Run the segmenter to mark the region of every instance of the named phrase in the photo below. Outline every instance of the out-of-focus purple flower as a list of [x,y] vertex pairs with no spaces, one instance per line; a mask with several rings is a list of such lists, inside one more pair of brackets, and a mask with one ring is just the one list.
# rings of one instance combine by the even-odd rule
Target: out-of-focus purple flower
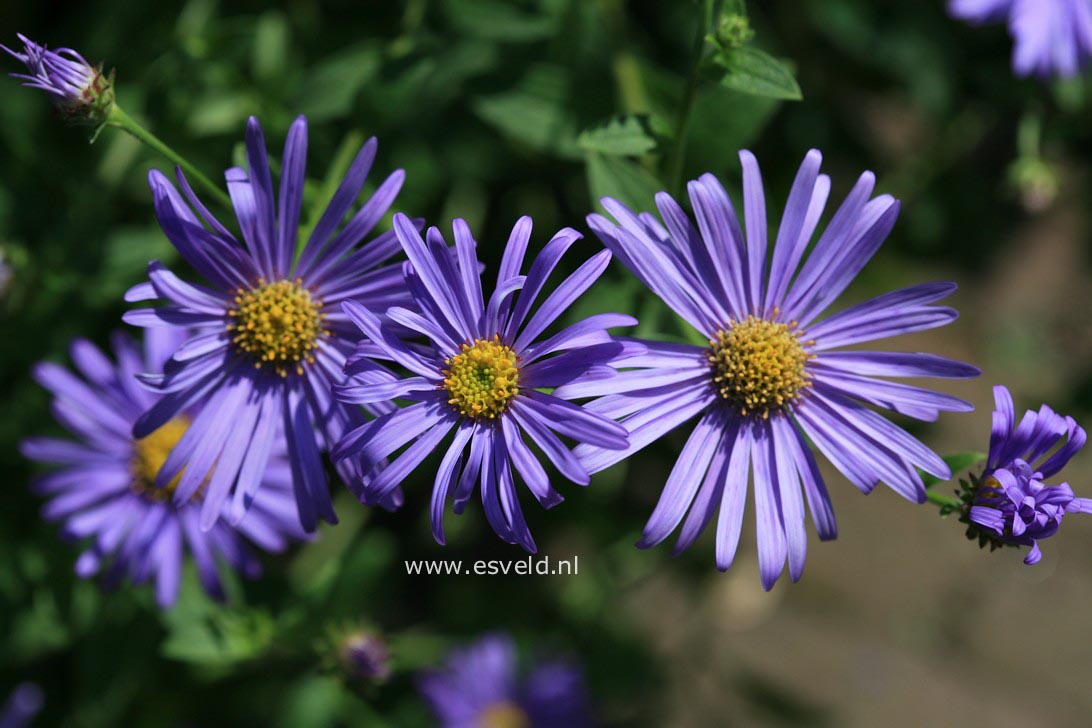
[[42,709],[44,702],[44,694],[40,687],[33,683],[25,682],[17,685],[0,709],[0,728],[27,728]]
[[[177,175],[178,189],[157,170],[149,175],[159,225],[183,258],[209,285],[185,283],[156,260],[149,265],[149,280],[128,291],[127,301],[156,301],[164,305],[128,311],[123,320],[140,327],[192,328],[197,333],[166,362],[163,375],[144,377],[145,383],[166,395],[134,426],[137,437],[146,437],[195,401],[204,406],[159,475],[160,486],[181,475],[175,494],[176,503],[188,502],[202,485],[203,474],[214,468],[201,509],[201,528],[212,528],[230,496],[232,503],[229,520],[241,519],[259,486],[276,430],[285,431],[301,524],[313,532],[319,518],[336,523],[321,454],[349,430],[365,422],[359,408],[340,403],[332,397],[332,385],[342,381],[345,359],[359,336],[339,304],[349,299],[382,309],[409,301],[399,265],[384,265],[400,246],[392,231],[364,242],[393,202],[405,178],[401,169],[391,174],[348,221],[342,224],[364,186],[378,147],[374,137],[364,144],[297,257],[307,149],[307,120],[301,116],[291,125],[282,158],[279,195],[275,194],[263,133],[257,119],[250,118],[245,135],[249,171],[232,167],[225,176],[242,235],[241,241],[214,217],[195,196],[180,169]],[[353,462],[343,461],[337,470],[346,483],[360,478]],[[395,409],[385,401],[371,406],[376,415]],[[400,492],[390,492],[382,505],[399,504]]]
[[19,52],[0,45],[3,50],[26,65],[28,74],[10,74],[23,81],[24,86],[40,89],[48,94],[56,107],[70,120],[98,124],[104,122],[114,101],[114,96],[112,79],[90,64],[76,51],[66,48],[52,51],[21,34],[17,34],[18,39],[23,43],[23,51]]
[[[626,447],[625,429],[606,417],[586,411],[567,397],[542,392],[582,377],[613,376],[608,363],[644,347],[613,342],[605,329],[636,324],[631,316],[607,313],[589,317],[545,339],[541,335],[599,278],[610,260],[610,253],[602,250],[584,263],[535,308],[546,282],[564,253],[581,235],[572,229],[560,230],[533,261],[526,276],[521,271],[533,223],[522,217],[513,230],[501,262],[495,290],[483,295],[475,242],[464,220],[454,220],[455,250],[448,247],[437,228],[429,228],[426,242],[404,214],[394,215],[394,228],[410,262],[405,267],[406,283],[420,314],[397,306],[385,310],[388,318],[406,331],[429,340],[426,346],[406,341],[364,304],[345,302],[345,313],[367,335],[346,369],[353,379],[335,391],[343,402],[366,404],[400,398],[415,403],[368,423],[347,434],[334,450],[335,458],[359,458],[369,474],[357,490],[365,502],[386,498],[450,433],[454,435],[437,471],[431,501],[432,530],[437,541],[444,544],[443,517],[446,501],[452,496],[456,513],[461,513],[481,480],[481,496],[488,521],[500,538],[534,552],[535,546],[519,504],[512,466],[544,508],[550,508],[563,500],[523,437],[529,437],[566,478],[585,486],[591,479],[558,435],[613,450]],[[403,378],[386,367],[392,361],[411,374]],[[412,443],[386,466],[383,461],[408,443]]]
[[1092,513],[1092,499],[1076,497],[1067,483],[1048,485],[1043,481],[1058,473],[1086,442],[1086,432],[1070,417],[1063,417],[1044,405],[1036,412],[1028,409],[1017,426],[1013,398],[1004,386],[995,386],[995,406],[989,453],[985,472],[971,484],[973,494],[967,519],[993,542],[1032,547],[1024,560],[1024,564],[1035,564],[1043,558],[1037,540],[1048,538],[1058,531],[1066,513]]
[[1021,76],[1036,75],[1042,77],[1075,75],[1092,57],[1092,0],[949,0],[949,11],[955,17],[974,23],[982,23],[1007,20],[1010,32],[1015,41],[1013,60],[1014,71]]
[[3,249],[4,248],[0,248],[0,302],[5,298],[14,277],[14,273],[13,268]]
[[387,679],[391,673],[390,655],[384,640],[375,633],[365,630],[353,630],[342,636],[337,647],[339,662],[344,672],[353,679],[357,680],[382,682]]
[[108,587],[127,578],[137,585],[154,579],[158,604],[167,609],[177,598],[185,554],[192,555],[203,587],[215,598],[224,597],[218,569],[222,562],[251,579],[260,575],[260,563],[247,542],[274,553],[283,550],[292,539],[303,538],[292,494],[291,473],[285,458],[279,432],[275,432],[270,465],[264,472],[264,486],[246,517],[233,527],[220,519],[206,532],[199,529],[199,503],[206,498],[207,477],[199,477],[199,488],[182,504],[171,502],[179,484],[176,477],[157,487],[157,473],[202,412],[186,409],[139,439],[132,435],[133,422],[162,398],[141,387],[136,376],[143,371],[157,371],[185,337],[178,329],[149,331],[143,353],[126,335],[116,335],[113,342],[116,364],[86,339],[73,342],[70,353],[80,377],[53,363],[40,363],[33,372],[37,382],[53,393],[53,416],[78,439],[29,438],[20,444],[25,457],[62,467],[36,480],[34,491],[48,499],[42,513],[46,520],[63,522],[63,537],[87,544],[76,563],[76,574],[87,579],[101,572]]
[[581,669],[571,664],[562,662],[550,662],[537,665],[522,681],[518,671],[516,649],[511,639],[502,635],[488,635],[472,645],[451,652],[443,668],[426,674],[419,680],[419,689],[443,728],[579,728],[594,723]]
[[572,383],[558,388],[555,396],[602,395],[585,409],[620,420],[630,434],[629,449],[613,452],[581,445],[575,451],[590,472],[603,470],[694,418],[699,418],[670,475],[638,546],[645,548],[660,543],[681,525],[676,552],[688,548],[717,513],[716,560],[719,569],[729,569],[737,550],[751,475],[762,584],[769,590],[787,564],[793,581],[802,575],[806,552],[805,501],[821,539],[833,539],[837,532],[832,507],[808,441],[865,494],[882,481],[910,501],[923,502],[927,495],[918,468],[946,480],[952,474],[943,460],[914,437],[873,410],[870,405],[931,422],[943,411],[970,411],[970,403],[930,390],[885,380],[891,377],[971,378],[979,373],[975,367],[930,354],[836,349],[945,325],[958,317],[954,309],[929,305],[954,292],[954,283],[927,283],[888,293],[819,319],[880,247],[895,223],[900,204],[888,194],[871,199],[875,177],[866,171],[811,247],[830,189],[830,179],[819,173],[821,154],[813,149],[805,158],[790,192],[772,250],[768,247],[766,205],[758,163],[750,152],[741,152],[746,233],[723,186],[710,174],[688,184],[697,222],[696,228],[678,203],[664,192],[655,197],[663,222],[649,213],[636,214],[610,197],[602,203],[618,223],[594,214],[588,224],[621,262],[710,343],[705,346],[645,342],[648,352],[619,364],[626,369],[613,379]]

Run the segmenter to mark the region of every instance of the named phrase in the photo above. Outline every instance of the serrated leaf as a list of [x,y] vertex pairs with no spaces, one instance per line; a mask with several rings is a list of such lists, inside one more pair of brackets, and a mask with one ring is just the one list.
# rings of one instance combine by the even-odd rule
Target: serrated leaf
[[593,203],[597,209],[601,209],[600,199],[608,196],[616,199],[638,212],[654,209],[654,198],[656,193],[664,189],[663,183],[651,173],[636,162],[623,157],[589,153],[587,157],[587,171],[589,188]]
[[566,105],[569,98],[570,84],[562,68],[544,65],[533,68],[512,90],[474,100],[471,106],[479,118],[513,140],[527,145],[535,149],[574,159],[579,158],[581,151],[577,143],[576,122]]
[[582,132],[578,138],[579,145],[587,151],[610,155],[629,156],[638,156],[656,151],[666,136],[657,120],[646,114],[631,114],[613,117],[605,123]]
[[[952,472],[953,478],[959,473],[974,467],[985,460],[987,456],[985,454],[977,452],[965,452],[942,456],[942,460],[948,465]],[[930,488],[942,482],[948,482],[927,474],[924,474],[922,478],[926,488]]]
[[752,46],[743,46],[722,52],[716,56],[715,61],[727,70],[720,83],[734,90],[753,95],[788,100],[802,100],[801,90],[788,66],[782,61]]

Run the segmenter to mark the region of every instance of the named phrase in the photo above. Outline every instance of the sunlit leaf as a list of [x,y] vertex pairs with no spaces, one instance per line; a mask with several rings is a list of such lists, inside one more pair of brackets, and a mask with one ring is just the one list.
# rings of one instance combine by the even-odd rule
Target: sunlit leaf
[[743,46],[721,52],[716,58],[716,62],[727,70],[720,83],[734,90],[753,95],[788,100],[802,100],[802,93],[791,71],[784,62],[752,46]]

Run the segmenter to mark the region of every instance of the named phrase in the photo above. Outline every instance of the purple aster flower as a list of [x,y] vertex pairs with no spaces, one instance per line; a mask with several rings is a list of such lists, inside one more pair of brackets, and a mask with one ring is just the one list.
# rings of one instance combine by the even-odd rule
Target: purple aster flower
[[0,301],[2,301],[6,296],[14,278],[14,272],[9,260],[8,260],[4,250],[0,247]]
[[1010,32],[1015,40],[1013,59],[1014,71],[1021,76],[1036,75],[1042,77],[1075,75],[1092,56],[1092,0],[949,0],[949,11],[953,16],[977,24],[1007,20]]
[[969,483],[969,509],[964,520],[972,524],[968,536],[981,536],[994,548],[1005,544],[1031,546],[1024,563],[1032,566],[1043,558],[1037,541],[1055,535],[1066,513],[1092,513],[1092,499],[1076,497],[1068,484],[1048,485],[1043,481],[1057,474],[1086,443],[1086,432],[1070,417],[1063,417],[1044,405],[1037,412],[1028,410],[1017,426],[1013,398],[1004,386],[995,386],[994,391],[996,401],[987,464],[982,476]]
[[132,434],[133,423],[162,398],[138,385],[137,376],[140,371],[157,371],[186,336],[176,329],[149,331],[143,352],[127,337],[119,333],[113,339],[114,364],[92,343],[78,338],[71,346],[71,357],[81,377],[54,363],[41,363],[34,368],[34,378],[54,395],[52,407],[55,418],[80,441],[38,438],[24,440],[20,448],[26,457],[62,467],[36,480],[34,491],[48,499],[42,514],[49,521],[62,521],[64,538],[88,543],[76,563],[76,574],[85,579],[102,572],[109,587],[127,577],[136,585],[155,579],[157,602],[166,609],[177,599],[184,554],[192,555],[204,588],[217,599],[224,596],[217,568],[220,561],[252,579],[260,575],[260,565],[248,542],[270,552],[281,552],[292,539],[302,538],[292,494],[290,471],[283,457],[283,445],[274,449],[272,465],[264,473],[265,488],[246,517],[233,527],[219,520],[205,533],[198,527],[199,501],[205,500],[210,479],[204,478],[190,500],[179,505],[170,498],[180,484],[177,477],[158,487],[157,473],[201,413],[185,410],[138,440]]
[[102,124],[114,101],[112,79],[102,74],[101,69],[91,65],[76,51],[66,48],[52,51],[20,34],[16,35],[24,45],[22,54],[0,44],[1,49],[27,66],[28,74],[9,74],[23,81],[24,86],[40,89],[48,94],[58,110],[71,120]]
[[[565,398],[539,390],[560,386],[579,377],[612,376],[609,362],[636,349],[611,340],[605,329],[635,324],[633,317],[613,313],[593,316],[544,339],[540,336],[597,280],[609,262],[610,252],[602,251],[584,263],[533,310],[547,280],[570,245],[582,235],[566,227],[555,235],[532,263],[526,276],[520,274],[532,227],[530,218],[522,218],[512,231],[498,273],[496,287],[487,299],[483,293],[475,242],[464,220],[454,220],[455,255],[435,227],[428,230],[426,243],[408,218],[398,213],[393,220],[397,236],[408,257],[405,282],[421,314],[397,306],[387,310],[388,318],[414,335],[426,336],[428,344],[408,343],[364,305],[346,301],[345,311],[367,336],[346,371],[355,378],[336,392],[342,401],[365,404],[399,398],[413,403],[351,431],[335,448],[334,458],[358,457],[371,472],[358,489],[364,502],[384,498],[452,432],[454,436],[437,470],[431,504],[432,529],[437,542],[444,544],[443,516],[446,500],[453,497],[455,513],[461,513],[480,479],[481,495],[488,521],[501,538],[535,552],[535,546],[519,506],[512,466],[538,501],[548,509],[563,500],[525,440],[525,434],[568,479],[585,486],[591,478],[557,435],[614,450],[626,447],[625,429],[606,417],[590,413]],[[392,361],[410,373],[400,377],[385,366]],[[387,466],[381,462],[407,443],[412,443]]]
[[44,702],[44,693],[37,684],[25,682],[16,686],[6,701],[0,709],[0,728],[25,728],[31,725],[34,719],[42,709]]
[[[405,176],[400,169],[389,176],[345,225],[341,224],[363,187],[377,150],[374,137],[364,144],[325,211],[316,221],[300,254],[296,255],[305,175],[307,124],[302,116],[293,123],[284,149],[279,197],[275,196],[262,130],[256,118],[249,121],[245,137],[250,174],[238,167],[226,171],[227,183],[242,234],[241,241],[206,210],[178,171],[178,190],[157,170],[149,175],[157,217],[168,239],[209,285],[186,284],[156,260],[149,265],[149,281],[129,290],[127,301],[156,299],[166,305],[129,311],[125,321],[143,327],[191,327],[198,333],[166,363],[163,376],[144,377],[145,382],[166,395],[135,424],[136,437],[145,437],[197,401],[205,405],[159,474],[160,486],[182,474],[175,495],[176,503],[188,502],[202,485],[202,477],[216,465],[202,505],[201,528],[211,528],[229,495],[236,505],[249,505],[259,484],[277,430],[283,422],[301,521],[306,531],[313,531],[319,518],[336,523],[320,452],[365,420],[357,407],[344,405],[332,398],[332,385],[342,380],[342,369],[357,333],[338,304],[349,299],[380,308],[407,301],[399,265],[382,266],[399,247],[392,231],[362,244],[395,199]],[[348,460],[337,467],[346,483],[360,476]],[[383,505],[394,505],[401,494],[389,493]],[[393,407],[377,402],[372,410],[382,414]],[[235,508],[231,518],[241,518],[245,509]]]
[[443,728],[579,728],[593,723],[581,669],[567,663],[551,662],[539,665],[522,682],[518,672],[515,646],[510,638],[500,635],[489,635],[475,643],[451,653],[442,669],[425,674],[419,681],[419,689]]
[[716,561],[722,571],[730,566],[737,550],[749,478],[753,478],[760,573],[767,590],[776,582],[787,558],[793,581],[802,575],[806,549],[805,500],[821,539],[836,538],[836,520],[808,440],[865,494],[882,481],[913,502],[925,501],[925,488],[916,468],[946,479],[951,473],[941,458],[866,404],[925,420],[935,420],[940,411],[970,411],[970,403],[921,388],[883,380],[887,377],[973,377],[980,372],[971,366],[925,353],[834,351],[842,347],[941,326],[957,318],[955,310],[929,305],[956,290],[951,283],[922,284],[886,294],[818,320],[882,244],[894,224],[900,204],[887,194],[871,199],[874,175],[865,172],[804,260],[829,194],[830,180],[819,172],[821,153],[808,153],[792,187],[772,250],[768,250],[765,200],[757,161],[749,152],[741,152],[746,236],[724,187],[708,173],[688,186],[697,228],[667,193],[655,197],[663,223],[650,213],[635,214],[615,199],[603,199],[604,207],[619,223],[591,214],[589,224],[617,258],[709,343],[705,346],[645,342],[648,352],[622,363],[628,369],[612,380],[577,382],[558,388],[556,397],[606,394],[585,408],[621,420],[630,434],[629,448],[613,452],[582,444],[575,452],[588,470],[597,473],[694,418],[700,418],[681,453],[638,545],[644,549],[659,543],[682,524],[676,552],[688,548],[717,512]]

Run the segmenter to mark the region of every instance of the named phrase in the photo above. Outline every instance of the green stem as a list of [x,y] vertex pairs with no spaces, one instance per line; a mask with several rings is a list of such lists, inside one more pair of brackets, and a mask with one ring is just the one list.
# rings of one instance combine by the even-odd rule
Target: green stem
[[697,27],[691,61],[690,70],[682,104],[679,108],[675,129],[675,143],[668,161],[668,179],[669,189],[673,192],[679,191],[681,186],[687,139],[692,113],[692,109],[700,84],[700,71],[706,36],[713,10],[713,0],[704,0],[701,15]]
[[620,0],[601,0],[602,12],[609,27],[609,38],[612,49],[612,70],[623,113],[643,113],[650,109],[637,58],[625,46],[626,20]]
[[1038,112],[1028,111],[1021,119],[1018,127],[1017,138],[1018,153],[1021,158],[1039,159],[1040,155],[1040,145],[1042,130],[1042,120]]
[[165,157],[169,160],[183,169],[189,179],[201,187],[227,209],[233,209],[230,197],[224,190],[217,186],[203,173],[182,157],[165,143],[133,119],[115,103],[112,107],[106,121],[107,125],[124,130]]
[[927,499],[930,502],[940,506],[948,506],[957,509],[963,506],[962,500],[955,496],[944,495],[931,489],[926,491]]

